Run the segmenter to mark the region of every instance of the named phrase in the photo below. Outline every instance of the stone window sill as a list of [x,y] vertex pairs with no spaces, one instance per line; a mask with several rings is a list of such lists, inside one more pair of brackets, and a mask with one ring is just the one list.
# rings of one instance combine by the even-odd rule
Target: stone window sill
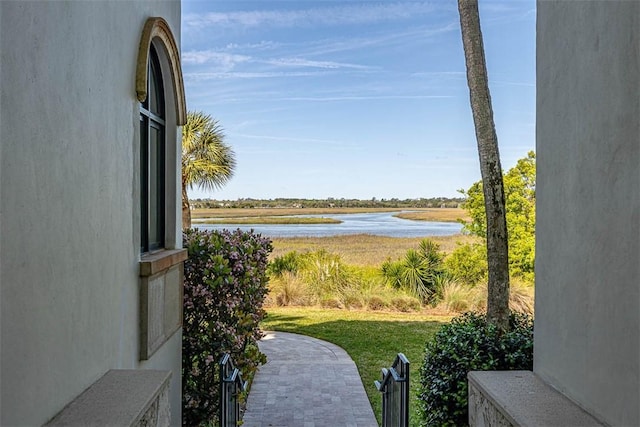
[[151,276],[160,272],[168,269],[175,265],[179,264],[185,261],[188,257],[186,249],[167,249],[151,253],[143,254],[140,260],[140,276],[145,277]]

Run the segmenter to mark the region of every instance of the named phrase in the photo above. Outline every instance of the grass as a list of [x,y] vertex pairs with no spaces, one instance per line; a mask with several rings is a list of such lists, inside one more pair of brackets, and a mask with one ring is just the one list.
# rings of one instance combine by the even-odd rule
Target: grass
[[427,209],[407,212],[403,212],[393,215],[399,218],[411,220],[424,221],[455,222],[458,222],[459,220],[470,221],[470,218],[466,210],[458,208],[438,208],[436,209]]
[[418,405],[417,401],[419,380],[418,376],[419,368],[423,360],[425,343],[451,318],[414,313],[355,311],[307,308],[274,308],[267,308],[268,316],[262,324],[263,329],[303,334],[331,342],[345,349],[357,365],[364,386],[377,418],[381,422],[381,397],[374,384],[381,376],[380,370],[384,367],[389,367],[399,352],[405,353],[411,364],[411,375],[410,426],[419,426]]
[[271,259],[282,256],[291,251],[296,251],[300,253],[323,249],[330,253],[339,254],[341,258],[346,264],[360,266],[378,267],[389,258],[396,259],[403,257],[408,249],[416,249],[422,239],[428,238],[439,244],[442,251],[449,253],[455,249],[457,242],[464,243],[470,243],[480,241],[476,237],[467,235],[437,236],[413,238],[399,238],[362,234],[360,235],[347,235],[323,237],[272,238],[274,250],[271,255]]
[[226,218],[214,218],[196,219],[193,223],[202,224],[228,224],[233,225],[252,224],[280,224],[284,225],[295,224],[338,224],[344,222],[333,218],[317,217],[304,217],[282,216],[260,216],[258,217],[246,217],[242,218],[238,217]]
[[455,221],[459,218],[468,219],[468,215],[464,209],[458,208],[419,208],[411,209],[412,212],[401,212],[407,209],[399,208],[254,208],[250,209],[236,208],[198,208],[191,211],[192,218],[225,218],[248,217],[284,216],[299,215],[307,215],[314,214],[318,215],[333,214],[367,213],[388,212],[398,212],[399,217],[408,219],[432,221]]

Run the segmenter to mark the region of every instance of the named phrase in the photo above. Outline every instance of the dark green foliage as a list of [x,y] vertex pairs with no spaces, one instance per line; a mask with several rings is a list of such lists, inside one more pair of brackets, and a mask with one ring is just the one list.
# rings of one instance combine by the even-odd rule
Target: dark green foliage
[[266,271],[269,254],[272,250],[271,241],[252,232],[232,231],[210,232],[187,229],[184,233],[183,244],[188,250],[189,258],[184,265],[184,306],[182,370],[183,425],[195,426],[216,418],[218,413],[219,384],[218,363],[223,353],[230,353],[234,362],[245,378],[252,376],[259,364],[266,362],[265,356],[259,351],[255,343],[262,337],[258,325],[266,314],[262,307],[267,291],[267,280]]
[[295,251],[291,251],[281,256],[275,257],[269,264],[267,269],[268,273],[274,277],[280,277],[285,272],[296,273],[301,266],[302,262],[301,255]]
[[[514,277],[519,277],[527,281],[533,282],[534,278],[535,244],[535,204],[536,158],[534,152],[529,152],[525,158],[519,159],[516,165],[504,174],[503,178],[505,195],[505,203],[508,235],[510,275]],[[481,238],[486,238],[486,217],[484,205],[484,197],[482,181],[477,181],[466,191],[460,191],[467,197],[462,206],[469,214],[472,220],[464,225],[464,230]]]
[[403,259],[395,261],[389,259],[382,264],[381,269],[381,273],[387,283],[395,288],[404,288],[424,303],[431,302],[436,295],[437,287],[438,283],[444,278],[445,272],[443,264],[443,257],[438,244],[431,240],[427,239],[421,241],[418,249],[409,249],[406,253]]
[[495,326],[487,324],[485,315],[473,313],[465,313],[441,328],[434,338],[427,343],[424,362],[420,370],[420,396],[422,420],[422,426],[458,426],[467,425],[468,419],[467,395],[468,391],[467,380],[467,372],[475,370],[483,371],[490,370],[531,370],[533,366],[533,319],[529,316],[512,312],[510,318],[510,331],[502,334]]

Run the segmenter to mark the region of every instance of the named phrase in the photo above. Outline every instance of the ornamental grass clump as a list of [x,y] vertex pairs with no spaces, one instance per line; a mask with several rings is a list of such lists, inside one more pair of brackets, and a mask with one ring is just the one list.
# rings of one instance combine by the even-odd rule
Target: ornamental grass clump
[[256,343],[261,337],[259,326],[266,314],[262,307],[268,291],[266,270],[272,246],[270,240],[252,232],[234,231],[200,231],[188,228],[183,234],[183,245],[188,251],[189,258],[184,264],[184,311],[182,357],[182,373],[183,425],[199,425],[205,422],[216,421],[219,403],[219,380],[218,363],[224,353],[229,353],[245,379],[251,377],[259,365],[267,360],[259,350]]
[[510,317],[510,331],[502,332],[493,325],[488,324],[484,314],[466,313],[453,319],[450,324],[443,326],[426,345],[424,362],[420,370],[420,408],[423,426],[463,426],[468,424],[468,396],[467,373],[471,371],[508,370],[533,370],[533,318],[527,314],[512,313]]

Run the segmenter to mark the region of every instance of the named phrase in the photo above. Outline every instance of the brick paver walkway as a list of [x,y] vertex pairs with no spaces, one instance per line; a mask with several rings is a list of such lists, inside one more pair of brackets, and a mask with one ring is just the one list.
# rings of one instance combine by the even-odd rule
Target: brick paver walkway
[[259,343],[260,350],[267,355],[268,362],[262,366],[256,375],[248,398],[243,427],[377,427],[377,423],[354,362],[343,349],[333,344],[306,336],[281,332],[269,332]]

